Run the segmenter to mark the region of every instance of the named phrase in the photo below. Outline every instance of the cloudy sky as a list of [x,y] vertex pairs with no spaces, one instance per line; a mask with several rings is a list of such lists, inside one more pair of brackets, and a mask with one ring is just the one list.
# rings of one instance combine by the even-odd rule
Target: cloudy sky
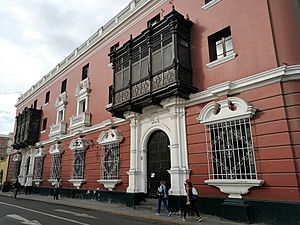
[[125,7],[128,5],[131,0],[25,0],[0,0],[0,106],[0,134],[7,134],[13,131],[15,116],[15,105],[20,94],[25,92],[34,84],[51,70],[77,47],[92,35],[98,29]]

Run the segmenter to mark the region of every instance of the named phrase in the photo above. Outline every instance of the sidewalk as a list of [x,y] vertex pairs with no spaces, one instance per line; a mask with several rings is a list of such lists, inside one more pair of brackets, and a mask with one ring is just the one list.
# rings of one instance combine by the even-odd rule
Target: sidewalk
[[[192,217],[188,216],[186,221],[181,221],[178,215],[174,214],[170,217],[167,216],[167,213],[163,213],[159,216],[155,215],[155,213],[150,210],[144,208],[138,209],[140,208],[134,209],[122,205],[110,203],[105,203],[93,200],[86,200],[67,198],[61,198],[58,200],[54,200],[52,196],[44,196],[35,194],[27,195],[20,193],[17,198],[27,199],[37,201],[52,203],[56,204],[81,208],[102,211],[133,218],[138,219],[151,221],[158,222],[166,224],[188,224],[186,225],[195,224],[218,225],[245,225],[245,223],[237,223],[230,221],[224,220],[220,218],[215,216],[205,215],[201,215],[202,219],[201,223],[196,223],[196,217]],[[5,196],[14,197],[12,192],[0,192],[0,196]]]

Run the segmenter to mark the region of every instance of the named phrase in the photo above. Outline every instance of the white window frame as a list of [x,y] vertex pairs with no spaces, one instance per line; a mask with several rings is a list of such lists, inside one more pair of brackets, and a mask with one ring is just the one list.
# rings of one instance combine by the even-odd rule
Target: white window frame
[[[78,84],[76,88],[75,95],[77,99],[77,107],[76,114],[77,116],[85,112],[88,112],[89,108],[88,109],[89,103],[89,94],[91,90],[90,89],[90,84],[89,77],[87,77],[87,78],[83,80]],[[84,112],[80,112],[80,104],[83,102],[81,101],[85,101],[85,110]]]
[[56,154],[52,154],[51,159],[51,164],[50,179],[60,179],[61,177],[61,154],[57,153]]
[[[61,144],[57,143],[55,144],[50,146],[49,153],[51,156],[51,164],[50,173],[50,177],[48,181],[53,185],[61,178],[62,157],[63,151],[64,153],[63,147]],[[57,161],[59,165],[55,165]]]
[[64,121],[64,119],[65,115],[64,117],[65,112],[64,108],[60,110],[57,110],[57,114],[56,123],[59,123]]
[[203,5],[202,8],[204,10],[206,10],[212,7],[221,1],[222,0],[213,0],[208,3]]
[[42,178],[43,167],[44,159],[43,157],[35,157],[34,173],[34,177],[33,175],[34,180],[41,180]]
[[[264,181],[257,179],[257,172],[255,166],[255,162],[254,148],[252,139],[251,126],[250,120],[255,113],[256,109],[251,105],[239,98],[235,97],[230,97],[225,100],[217,102],[212,102],[208,104],[202,109],[198,118],[199,121],[206,126],[206,144],[207,148],[209,179],[204,182],[210,185],[216,186],[223,192],[229,194],[228,198],[242,198],[241,194],[247,194],[252,186],[261,186]],[[247,144],[240,146],[243,150],[235,150],[233,145],[247,141]],[[250,133],[245,132],[245,137],[238,133],[244,128]],[[254,164],[244,168],[241,164],[246,162]],[[241,123],[245,123],[239,127],[242,129],[236,129],[237,125]],[[213,140],[210,138],[214,135],[213,132],[218,136]],[[243,175],[239,169],[243,169],[246,174]],[[236,127],[234,128],[228,126],[229,124]],[[236,144],[232,139],[236,138]],[[245,175],[249,172],[252,174]],[[214,144],[218,144],[217,148]],[[240,152],[243,156],[239,156]]]
[[[43,181],[43,177],[44,161],[45,154],[43,152],[43,147],[40,146],[36,151],[37,151],[34,157],[35,157],[34,162],[33,183],[34,182],[36,186],[39,186],[42,181]],[[39,165],[40,167],[40,168],[38,167]]]
[[85,98],[87,97],[83,98],[80,100],[78,100],[77,109],[77,115],[79,115],[87,111],[87,98]]
[[[78,189],[80,188],[83,183],[85,183],[84,175],[85,169],[85,152],[88,148],[89,147],[88,140],[87,140],[84,138],[78,138],[72,140],[69,146],[69,149],[74,152],[73,153],[72,170],[71,179],[68,181],[70,182]],[[81,174],[79,177],[77,173],[78,165]],[[78,163],[76,159],[80,159],[80,161]]]
[[[100,176],[100,180],[97,181],[105,186],[104,187],[111,191],[116,188],[117,184],[121,183],[120,176],[119,171],[120,173],[120,144],[123,140],[123,136],[115,129],[109,129],[111,130],[101,132],[97,141],[102,147],[102,158],[100,172],[101,170]],[[113,170],[110,169],[113,168]]]
[[[64,121],[65,119],[65,111],[67,103],[67,93],[65,92],[61,93],[57,98],[55,103],[56,113],[57,111],[56,119],[56,123],[59,123]],[[62,118],[63,119],[59,120],[59,113],[62,112]]]

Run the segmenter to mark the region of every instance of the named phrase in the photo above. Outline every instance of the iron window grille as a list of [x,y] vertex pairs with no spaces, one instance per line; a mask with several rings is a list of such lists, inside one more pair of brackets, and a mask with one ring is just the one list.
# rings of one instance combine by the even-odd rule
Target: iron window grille
[[54,154],[52,155],[51,168],[50,179],[59,179],[61,175],[61,154]]
[[118,143],[110,143],[112,144],[107,144],[102,146],[103,153],[101,169],[101,179],[104,180],[115,180],[119,178],[119,174],[120,154],[120,144]]
[[42,175],[43,169],[44,158],[42,157],[36,157],[35,159],[34,174],[34,179],[38,180],[41,179],[42,179]]
[[209,172],[209,178],[212,179],[257,179],[255,163],[254,152],[251,128],[250,118],[242,118],[244,119],[230,120],[212,124],[206,125],[206,139],[208,148]]
[[85,150],[74,150],[74,156],[72,166],[73,169],[72,174],[72,179],[82,179],[84,178],[84,174]]

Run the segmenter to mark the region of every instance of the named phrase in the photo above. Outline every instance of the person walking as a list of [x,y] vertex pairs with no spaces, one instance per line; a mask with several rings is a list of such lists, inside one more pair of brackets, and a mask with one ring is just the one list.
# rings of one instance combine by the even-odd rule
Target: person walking
[[53,194],[54,201],[55,199],[58,200],[58,197],[60,193],[60,180],[57,179],[55,183],[54,184],[54,196]]
[[165,185],[166,182],[163,179],[160,183],[160,187],[159,185],[157,193],[158,198],[157,205],[157,211],[156,215],[160,215],[161,205],[162,201],[165,207],[168,211],[168,216],[171,216],[172,214],[168,205],[168,202],[167,189]]
[[184,215],[179,217],[184,221],[186,220],[186,216],[188,211],[193,209],[197,215],[197,222],[201,222],[202,220],[199,213],[198,208],[196,206],[196,201],[193,197],[193,193],[192,192],[193,186],[191,181],[188,177],[185,181],[185,190],[187,195],[185,208],[184,211]]
[[14,183],[13,183],[14,197],[15,199],[17,197],[19,190],[20,192],[21,185],[17,177]]

